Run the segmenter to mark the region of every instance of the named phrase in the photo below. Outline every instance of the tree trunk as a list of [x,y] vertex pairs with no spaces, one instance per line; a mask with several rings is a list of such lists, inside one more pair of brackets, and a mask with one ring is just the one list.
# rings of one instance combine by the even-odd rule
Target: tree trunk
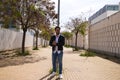
[[45,37],[44,39],[44,48],[45,46]]
[[78,35],[77,37],[78,33],[77,31],[75,35],[76,36],[75,41],[75,50],[77,50],[77,41]]
[[46,38],[46,48],[48,45],[48,40]]
[[83,35],[83,49],[85,49],[85,38],[84,40],[85,37]]
[[70,47],[70,39],[68,39],[68,44]]
[[42,43],[44,43],[43,39],[42,37],[41,43],[42,47],[44,44]]
[[27,29],[23,29],[23,33],[22,44],[22,54],[26,53],[25,52],[25,41]]
[[67,44],[67,40],[65,40],[65,47]]
[[68,38],[67,40],[67,47],[68,45]]
[[38,31],[36,31],[36,47],[34,48],[38,49]]

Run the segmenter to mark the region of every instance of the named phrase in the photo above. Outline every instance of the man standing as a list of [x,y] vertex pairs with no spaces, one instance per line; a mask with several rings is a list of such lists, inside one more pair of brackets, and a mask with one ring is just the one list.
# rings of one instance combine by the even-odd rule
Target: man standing
[[56,61],[58,57],[59,69],[59,78],[63,78],[62,73],[62,64],[63,50],[63,46],[65,43],[65,39],[60,33],[60,27],[55,27],[55,29],[56,35],[52,36],[50,40],[49,45],[52,46],[52,61],[53,71],[51,75],[51,76],[55,76],[56,72]]

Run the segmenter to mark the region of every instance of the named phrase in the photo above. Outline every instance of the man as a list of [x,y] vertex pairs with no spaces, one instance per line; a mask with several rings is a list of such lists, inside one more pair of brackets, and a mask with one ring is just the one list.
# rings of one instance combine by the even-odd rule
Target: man
[[60,33],[60,27],[55,27],[55,30],[56,34],[55,35],[51,37],[49,44],[51,47],[52,45],[52,59],[53,71],[51,75],[51,76],[55,76],[56,72],[56,61],[58,57],[59,69],[59,78],[63,78],[62,73],[62,65],[63,51],[63,46],[65,43],[65,39]]

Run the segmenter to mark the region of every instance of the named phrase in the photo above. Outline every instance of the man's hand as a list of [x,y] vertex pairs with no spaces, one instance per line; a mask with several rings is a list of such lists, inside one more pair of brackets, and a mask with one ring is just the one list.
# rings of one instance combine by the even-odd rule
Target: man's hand
[[56,46],[56,42],[54,40],[52,44],[54,46]]

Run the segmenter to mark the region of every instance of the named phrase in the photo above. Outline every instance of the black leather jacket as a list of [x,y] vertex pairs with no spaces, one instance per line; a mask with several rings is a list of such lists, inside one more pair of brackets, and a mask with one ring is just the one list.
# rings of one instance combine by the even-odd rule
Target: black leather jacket
[[[58,50],[61,50],[62,52],[63,48],[63,47],[65,43],[65,38],[61,35],[60,34],[57,45],[58,46]],[[52,51],[54,51],[56,46],[54,46],[52,45],[53,41],[57,40],[56,39],[56,36],[54,36],[56,35],[52,36],[49,42],[49,45],[52,46]]]

